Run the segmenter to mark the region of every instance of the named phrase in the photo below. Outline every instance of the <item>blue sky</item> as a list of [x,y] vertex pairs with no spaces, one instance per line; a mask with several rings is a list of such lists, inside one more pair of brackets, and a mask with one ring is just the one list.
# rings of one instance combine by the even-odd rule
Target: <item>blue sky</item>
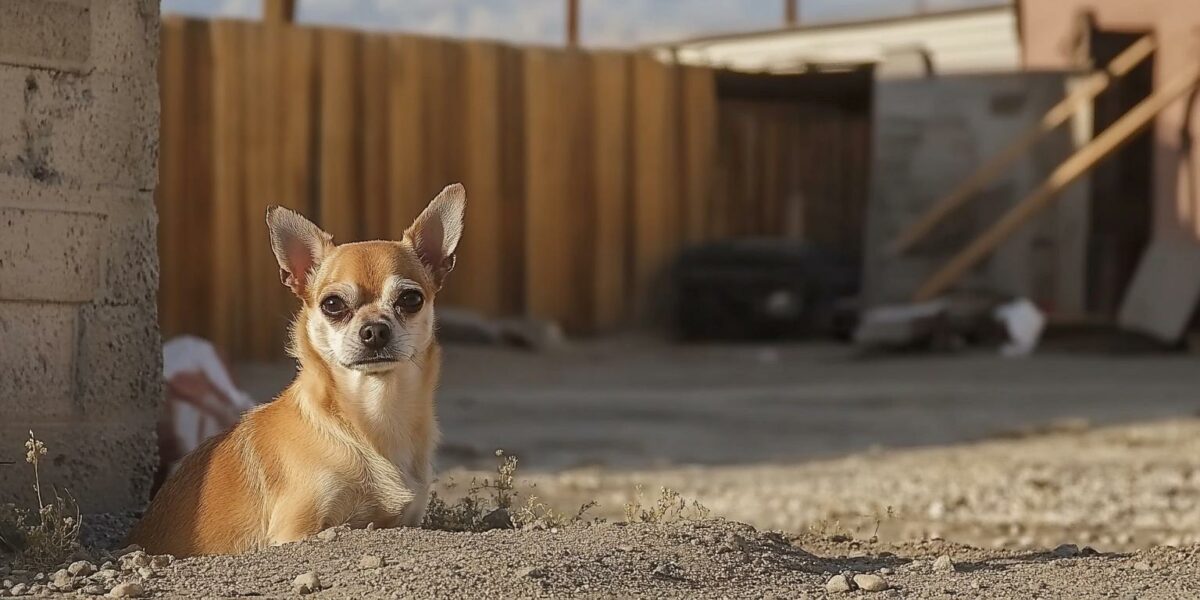
[[[344,25],[359,28],[407,31],[438,35],[491,38],[524,43],[559,44],[564,36],[564,0],[298,0],[298,19],[303,22]],[[782,0],[582,0],[582,42],[590,46],[616,46],[673,40],[700,35],[769,28],[778,25],[782,19]],[[800,0],[801,19],[811,23],[912,13],[920,3],[933,10],[995,4],[1004,0]],[[163,12],[252,18],[261,15],[261,0],[162,0]]]

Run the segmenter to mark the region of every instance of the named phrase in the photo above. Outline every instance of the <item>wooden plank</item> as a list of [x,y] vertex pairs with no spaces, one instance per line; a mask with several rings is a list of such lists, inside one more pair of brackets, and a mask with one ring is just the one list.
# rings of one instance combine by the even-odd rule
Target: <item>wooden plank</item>
[[[280,192],[276,202],[310,216],[317,215],[318,183],[319,173],[314,161],[317,153],[317,139],[318,57],[319,31],[311,28],[292,27],[285,29],[280,67],[282,78],[279,101],[276,108],[281,114],[283,123],[279,138],[279,170]],[[272,294],[272,305],[277,307],[273,324],[273,347],[279,353],[288,342],[288,325],[299,304],[289,289],[279,283],[276,276]],[[248,224],[251,230],[259,232],[253,251],[266,253],[272,257],[264,221],[260,218]]]
[[285,103],[281,95],[281,63],[284,29],[276,26],[249,24],[241,29],[242,42],[243,84],[241,97],[243,120],[243,155],[245,174],[243,186],[242,212],[245,255],[243,264],[247,274],[244,296],[248,318],[242,356],[256,360],[265,360],[279,355],[279,347],[275,345],[276,333],[284,306],[278,302],[278,265],[266,242],[267,236],[262,224],[267,207],[278,202],[283,193],[279,154],[283,127],[281,106]]
[[527,310],[525,299],[525,234],[526,188],[525,99],[524,50],[506,45],[502,49],[500,58],[501,146],[501,184],[503,192],[500,217],[502,269],[501,312],[508,315],[525,314]]
[[389,133],[388,138],[389,190],[388,196],[390,229],[389,237],[399,239],[430,198],[426,197],[423,185],[426,155],[422,150],[424,111],[424,98],[422,92],[422,65],[428,40],[410,36],[391,36],[388,40],[389,75],[388,82],[389,111],[388,118]]
[[922,284],[915,296],[915,301],[924,301],[937,297],[985,258],[1020,227],[1047,207],[1065,187],[1087,172],[1103,159],[1132,140],[1135,135],[1153,123],[1154,118],[1164,109],[1181,96],[1195,88],[1200,81],[1200,63],[1183,71],[1129,111],[1093,140],[1078,150],[1051,173],[1047,179],[987,230]]
[[596,53],[593,57],[594,202],[592,215],[593,244],[588,253],[591,263],[588,267],[593,274],[592,280],[593,326],[600,331],[615,329],[623,324],[630,309],[627,276],[630,237],[629,218],[631,183],[631,143],[630,114],[631,58],[625,53]]
[[713,192],[717,124],[716,120],[717,104],[715,78],[712,69],[700,67],[684,67],[682,71],[682,97],[683,129],[682,133],[684,229],[683,240],[685,244],[695,244],[705,241],[710,237],[708,229],[709,213]]
[[318,224],[333,236],[337,243],[361,240],[362,205],[356,165],[358,159],[356,121],[356,86],[358,56],[356,33],[344,30],[327,29],[320,32],[320,187]]
[[167,268],[184,273],[182,280],[174,280],[182,287],[186,314],[181,317],[182,333],[191,333],[213,339],[213,325],[214,253],[209,250],[197,252],[197,248],[210,249],[214,243],[214,138],[215,134],[214,107],[215,103],[214,60],[210,21],[190,19],[184,23],[183,30],[186,62],[184,70],[186,129],[183,133],[184,147],[184,188],[175,201],[182,203],[185,227],[176,233],[176,243],[189,251],[178,256],[183,262]]
[[187,59],[183,21],[176,17],[165,17],[162,23],[160,37],[161,50],[158,65],[158,77],[161,101],[160,128],[159,183],[155,193],[159,220],[158,243],[160,266],[159,319],[164,339],[185,331],[189,300],[184,290],[186,248],[183,236],[186,230],[185,180],[187,115],[185,78]]
[[633,293],[637,306],[636,313],[643,317],[649,316],[653,292],[665,268],[679,246],[678,205],[678,176],[675,131],[675,104],[673,68],[662,63],[649,54],[638,54],[633,59],[633,207],[632,211],[633,243]]
[[525,228],[525,298],[527,310],[531,315],[558,321],[571,331],[583,325],[578,320],[577,290],[572,284],[575,275],[577,242],[575,229],[578,207],[572,197],[572,125],[566,99],[570,93],[570,64],[566,54],[544,49],[529,49],[524,52],[525,96],[526,191]]
[[246,252],[242,227],[243,143],[242,136],[243,120],[241,94],[244,81],[241,72],[243,54],[240,33],[246,25],[233,21],[217,21],[212,24],[213,80],[213,218],[211,247],[213,254],[213,284],[210,291],[213,310],[213,343],[235,357],[240,357],[246,323],[245,307],[246,295],[244,261]]
[[470,308],[490,316],[501,316],[505,257],[502,252],[502,164],[501,65],[502,49],[500,45],[488,42],[466,42],[462,49],[461,103],[456,108],[460,111],[454,118],[462,123],[457,143],[459,158],[455,171],[462,173],[461,179],[467,190],[466,230],[458,251],[458,261],[452,283],[447,286],[448,302]]
[[899,253],[906,251],[927,235],[943,220],[967,202],[1019,158],[1027,154],[1032,146],[1043,137],[1069,120],[1074,113],[1109,87],[1113,81],[1129,72],[1154,52],[1157,46],[1155,38],[1148,34],[1140,39],[1111,61],[1105,69],[1095,73],[1052,108],[1035,124],[1025,130],[1001,150],[981,165],[948,194],[934,203],[922,216],[901,232],[892,245],[892,252]]
[[357,128],[361,132],[360,141],[361,192],[363,207],[363,225],[362,234],[365,239],[389,239],[391,231],[388,196],[388,157],[389,145],[387,137],[389,131],[388,90],[388,37],[376,34],[361,34],[361,70],[356,80],[359,90],[357,97],[359,103]]

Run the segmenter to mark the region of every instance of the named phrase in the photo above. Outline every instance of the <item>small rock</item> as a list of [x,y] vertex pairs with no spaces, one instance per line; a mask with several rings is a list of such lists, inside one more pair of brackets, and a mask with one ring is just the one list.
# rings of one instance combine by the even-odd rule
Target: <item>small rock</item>
[[316,572],[310,571],[296,577],[293,581],[292,586],[293,590],[300,594],[309,594],[322,590],[322,585]]
[[153,568],[149,567],[143,567],[138,569],[138,575],[143,579],[150,579],[155,578],[160,576]]
[[517,573],[518,577],[526,577],[536,579],[547,577],[547,573],[544,569],[536,567],[527,567],[520,569]]
[[29,586],[24,583],[19,583],[13,586],[12,586],[9,592],[12,596],[21,596],[25,594],[29,590]]
[[112,556],[118,557],[122,557],[133,552],[143,551],[142,547],[136,544],[132,544],[115,552]]
[[673,563],[664,563],[656,566],[652,571],[652,575],[659,578],[666,579],[681,580],[684,578],[681,569]]
[[367,531],[375,530],[377,527],[376,523],[372,521],[367,524],[365,528]]
[[98,596],[106,594],[108,590],[103,586],[96,584],[90,584],[86,586],[80,590],[85,594],[94,596]]
[[338,536],[338,532],[335,528],[331,528],[322,531],[317,534],[317,538],[321,541],[326,542],[330,542],[336,540]]
[[1095,556],[1101,554],[1097,550],[1090,546],[1085,546],[1080,549],[1080,555],[1085,556]]
[[511,529],[514,525],[511,516],[507,510],[503,508],[497,508],[483,517],[483,524],[489,529]]
[[144,588],[140,583],[134,582],[126,582],[117,585],[110,590],[108,596],[115,598],[137,598],[142,596],[144,592]]
[[102,563],[99,570],[116,570],[116,565],[113,561],[109,560]]
[[828,580],[825,586],[826,591],[830,593],[843,593],[850,592],[852,589],[850,582],[844,575],[839,574],[834,576]]
[[1147,562],[1139,561],[1133,564],[1133,569],[1140,571],[1150,571],[1153,567]]
[[877,575],[867,574],[856,574],[853,579],[856,586],[862,590],[872,592],[884,591],[889,589],[889,585],[884,578]]
[[157,555],[152,557],[150,566],[157,569],[165,568],[171,565],[174,559],[172,555],[166,554],[168,555]]
[[102,569],[93,575],[92,578],[94,580],[110,580],[114,579],[118,576],[118,572],[113,569]]
[[60,569],[53,574],[51,583],[57,591],[70,591],[74,589],[75,585],[74,579],[66,569]]
[[886,567],[882,567],[879,571],[881,575],[891,575],[894,573],[893,569]]
[[72,563],[68,566],[67,571],[71,576],[88,576],[96,572],[96,567],[90,562],[84,560],[80,560]]
[[957,570],[956,566],[948,555],[941,555],[933,562],[933,568],[935,571],[946,572],[952,572]]
[[1062,558],[1069,558],[1077,556],[1080,554],[1078,546],[1074,544],[1061,544],[1054,549],[1052,553],[1055,557]]
[[362,569],[374,569],[381,568],[384,564],[383,558],[377,555],[365,555],[360,559],[359,566]]
[[134,571],[142,567],[148,567],[151,563],[151,558],[144,551],[136,550],[123,555],[119,560],[119,566],[122,571]]

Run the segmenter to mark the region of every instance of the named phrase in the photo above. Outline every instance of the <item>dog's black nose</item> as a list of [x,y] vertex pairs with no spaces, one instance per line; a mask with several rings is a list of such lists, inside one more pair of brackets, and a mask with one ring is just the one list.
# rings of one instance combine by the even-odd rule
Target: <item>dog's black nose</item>
[[361,340],[366,347],[373,350],[378,350],[383,348],[390,342],[391,334],[390,326],[387,323],[381,322],[367,324],[362,327],[359,332]]

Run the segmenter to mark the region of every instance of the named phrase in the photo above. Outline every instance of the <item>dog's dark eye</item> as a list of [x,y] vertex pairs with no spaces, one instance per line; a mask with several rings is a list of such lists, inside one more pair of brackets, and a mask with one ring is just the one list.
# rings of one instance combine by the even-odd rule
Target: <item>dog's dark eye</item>
[[418,311],[422,308],[424,302],[424,298],[421,292],[409,289],[402,292],[399,296],[395,305],[397,310],[408,313],[414,313]]
[[321,309],[327,316],[335,318],[344,315],[348,308],[344,300],[336,295],[332,295],[321,301]]

